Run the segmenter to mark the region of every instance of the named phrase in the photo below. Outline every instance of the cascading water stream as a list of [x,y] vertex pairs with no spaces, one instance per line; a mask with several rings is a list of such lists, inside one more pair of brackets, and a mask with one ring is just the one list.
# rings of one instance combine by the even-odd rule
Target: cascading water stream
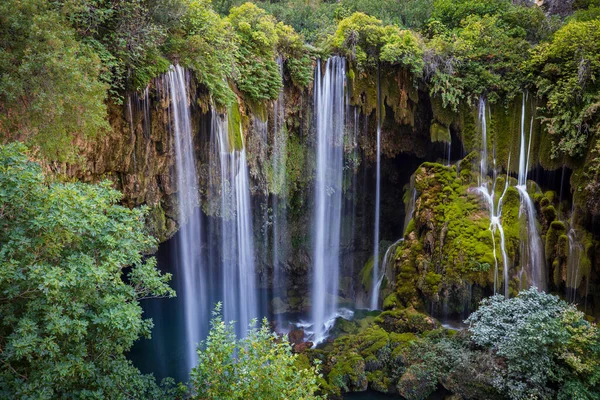
[[194,211],[199,205],[195,156],[192,135],[192,128],[188,98],[186,72],[180,65],[172,66],[164,78],[170,99],[169,111],[172,124],[170,125],[174,138],[176,168],[177,196],[179,209],[180,229],[179,247],[177,251],[177,270],[182,277],[183,289],[178,295],[183,297],[185,318],[186,344],[186,362],[189,370],[196,365],[197,359],[196,348],[205,333],[202,329],[208,319],[206,307],[202,300],[205,290],[204,284],[205,280],[204,273],[205,269],[200,252],[201,234],[201,220]]
[[529,167],[529,159],[531,148],[533,120],[533,114],[531,118],[528,143],[526,147],[525,121],[526,107],[526,95],[523,93],[520,136],[520,150],[518,180],[517,188],[520,194],[521,203],[520,214],[524,212],[527,220],[527,230],[522,238],[521,259],[521,264],[522,270],[527,272],[527,276],[530,284],[541,290],[546,290],[544,258],[542,243],[536,224],[536,214],[535,205],[532,200],[527,191],[527,175]]
[[[478,190],[487,204],[490,214],[490,224],[489,229],[492,235],[493,251],[495,262],[494,285],[494,292],[498,292],[498,271],[499,269],[496,248],[495,234],[498,230],[500,237],[500,247],[503,263],[504,287],[504,294],[508,299],[509,291],[508,280],[509,276],[508,272],[509,268],[508,257],[506,249],[504,230],[501,222],[503,198],[509,187],[508,172],[506,176],[505,186],[496,206],[494,202],[497,178],[495,169],[496,163],[495,157],[493,161],[494,169],[494,176],[490,185],[488,181],[488,168],[487,115],[487,108],[485,100],[481,98],[479,104],[479,117],[482,135],[479,185]],[[510,165],[510,156],[507,164]]]
[[227,120],[213,111],[211,128],[212,156],[218,156],[220,171],[221,233],[221,257],[223,316],[225,321],[236,321],[236,331],[241,337],[246,334],[250,321],[258,316],[258,305],[256,287],[255,261],[249,181],[245,149],[242,142],[242,149],[235,149],[235,143],[231,143]]
[[324,74],[321,73],[321,62],[317,62],[315,74],[314,108],[316,117],[316,133],[317,157],[314,208],[312,219],[313,233],[313,262],[312,307],[311,319],[313,334],[312,341],[318,344],[326,338],[327,332],[326,322],[336,314],[339,283],[341,213],[342,193],[344,116],[345,66],[345,58],[335,56],[327,59]]
[[405,208],[405,216],[403,230],[403,235],[406,235],[406,230],[413,216],[414,211],[416,202],[417,194],[416,188],[414,187],[414,183],[411,179],[411,187],[410,191],[411,193],[410,197],[407,202]]
[[[273,172],[273,179],[277,194],[273,197],[272,208],[273,209],[272,246],[273,284],[276,287],[280,287],[281,296],[285,295],[285,275],[284,264],[287,259],[289,242],[287,220],[287,211],[288,191],[286,167],[287,161],[287,131],[285,128],[285,104],[283,91],[282,90],[274,104],[273,133],[273,139],[271,153],[271,164]],[[283,324],[282,314],[276,314],[277,327],[281,329]],[[280,74],[283,80],[283,61],[281,57],[277,57]]]
[[379,256],[380,204],[381,166],[381,100],[380,73],[378,67],[377,82],[377,131],[376,154],[376,183],[375,202],[373,248],[373,261],[372,284],[371,292],[370,309],[374,310],[378,308],[379,290],[384,274],[379,272]]
[[571,227],[567,235],[569,243],[569,252],[567,260],[567,270],[566,293],[566,299],[570,302],[575,302],[577,299],[577,289],[580,284],[579,280],[580,280],[579,272],[581,259],[584,249],[582,243],[580,242],[575,229]]

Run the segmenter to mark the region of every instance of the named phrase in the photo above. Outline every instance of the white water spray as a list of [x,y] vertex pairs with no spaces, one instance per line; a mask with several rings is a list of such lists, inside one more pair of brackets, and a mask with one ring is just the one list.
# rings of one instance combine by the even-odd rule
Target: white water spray
[[[487,108],[485,100],[481,98],[479,104],[479,117],[481,128],[482,141],[479,184],[478,190],[481,194],[487,205],[490,213],[490,224],[489,229],[492,235],[493,251],[495,261],[494,284],[494,292],[498,292],[499,282],[499,278],[498,274],[499,268],[496,247],[495,234],[497,230],[500,237],[500,249],[502,257],[504,281],[504,294],[508,299],[509,293],[509,287],[508,283],[509,275],[509,263],[506,248],[504,231],[501,220],[502,212],[502,203],[509,185],[508,172],[505,181],[505,186],[496,206],[494,201],[497,179],[495,167],[497,160],[493,159],[494,171],[494,176],[491,183],[488,180],[488,153],[487,149],[488,145],[487,140]],[[508,165],[510,165],[510,155],[509,157]]]
[[236,149],[235,144],[230,141],[230,137],[227,120],[213,111],[212,118],[211,139],[213,146],[213,152],[218,152],[220,171],[221,225],[221,257],[223,308],[224,321],[236,321],[236,330],[239,335],[244,336],[251,320],[258,317],[258,306],[256,286],[255,261],[250,195],[250,190],[246,154],[242,139],[242,149]]
[[177,255],[177,270],[183,277],[183,290],[179,295],[183,298],[185,318],[186,344],[186,362],[189,370],[196,365],[197,359],[196,348],[202,337],[202,327],[208,319],[202,299],[205,289],[204,265],[202,265],[199,244],[202,240],[201,235],[201,219],[193,212],[199,205],[196,168],[187,85],[186,73],[182,66],[172,66],[165,77],[171,103],[169,109],[171,121],[171,129],[174,137],[176,169],[177,195],[179,210],[180,227]]
[[545,275],[545,269],[542,242],[536,224],[536,213],[535,206],[527,190],[527,175],[529,167],[529,159],[532,139],[533,115],[531,117],[528,143],[526,147],[526,131],[525,127],[526,101],[526,95],[523,94],[521,119],[520,150],[518,180],[517,188],[520,194],[521,203],[520,214],[524,213],[527,220],[527,229],[525,233],[525,237],[522,237],[521,258],[521,266],[523,271],[526,271],[530,285],[536,286],[539,290],[545,290],[546,286]]
[[370,309],[374,310],[378,308],[379,296],[379,290],[383,277],[382,273],[380,279],[379,264],[379,257],[380,213],[380,196],[381,174],[381,92],[379,70],[378,68],[377,81],[377,131],[376,154],[376,184],[375,203],[374,224],[373,257],[372,286],[371,291]]
[[312,341],[318,344],[326,338],[328,327],[324,324],[336,314],[339,283],[340,243],[342,190],[344,117],[345,59],[337,56],[329,58],[325,67],[325,73],[321,74],[321,62],[316,62],[314,106],[316,121],[317,159],[314,211],[312,217],[313,233],[313,271],[312,294],[312,312],[311,317],[314,334]]

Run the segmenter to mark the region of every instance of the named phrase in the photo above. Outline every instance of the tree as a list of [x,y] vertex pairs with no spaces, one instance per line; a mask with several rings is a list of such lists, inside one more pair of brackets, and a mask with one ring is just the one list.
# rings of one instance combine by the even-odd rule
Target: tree
[[357,11],[349,17],[340,21],[332,40],[333,47],[346,56],[355,61],[359,67],[375,66],[378,61],[401,65],[412,72],[417,77],[421,75],[423,67],[423,53],[420,41],[417,35],[408,30],[403,30],[393,25],[383,25],[382,21]]
[[532,59],[529,65],[534,76],[539,95],[545,99],[545,103],[541,110],[543,114],[545,128],[551,135],[555,135],[556,142],[553,148],[553,158],[565,155],[575,157],[584,155],[589,143],[589,138],[600,131],[600,95],[598,95],[600,88],[598,77],[600,73],[600,19],[589,21],[571,21],[556,32],[551,42],[542,44],[534,49]]
[[26,141],[39,147],[45,156],[61,160],[76,154],[73,144],[74,137],[90,137],[107,128],[105,98],[107,86],[100,81],[101,62],[99,58],[90,47],[78,42],[74,30],[70,28],[64,18],[49,7],[48,2],[41,0],[8,0],[0,2],[0,136],[5,140],[16,140]]
[[275,18],[264,10],[251,3],[246,3],[240,6],[232,8],[227,19],[233,27],[237,35],[238,47],[236,54],[236,72],[234,77],[237,87],[252,101],[258,101],[273,100],[277,98],[282,87],[282,83],[279,68],[275,60],[275,51],[278,40],[278,35]]
[[297,365],[297,355],[292,353],[291,347],[285,338],[281,338],[270,332],[266,318],[260,329],[252,329],[244,339],[236,340],[232,322],[227,324],[223,321],[220,312],[222,305],[218,304],[215,310],[210,332],[206,341],[202,342],[198,351],[199,363],[191,372],[191,383],[195,399],[262,399],[266,400],[283,399],[321,399],[315,393],[318,389],[317,379],[318,373],[317,367],[303,368]]
[[583,314],[557,297],[533,288],[519,293],[518,297],[507,299],[498,295],[483,300],[479,309],[469,317],[471,338],[474,343],[485,348],[492,350],[499,359],[496,368],[499,376],[492,383],[501,393],[505,393],[512,399],[536,398],[541,399],[551,398],[556,396],[560,399],[598,399],[600,391],[600,334],[596,325],[586,322]]
[[23,144],[14,143],[0,147],[0,316],[0,398],[26,399],[143,399],[164,398],[165,394],[159,389],[152,376],[142,375],[124,355],[140,336],[149,337],[153,321],[143,319],[139,300],[155,296],[175,296],[167,284],[171,276],[158,273],[154,259],[142,256],[156,245],[155,240],[146,234],[144,227],[145,209],[130,209],[117,205],[122,194],[110,188],[108,181],[98,185],[78,183],[55,183],[43,173],[40,165],[28,160]]

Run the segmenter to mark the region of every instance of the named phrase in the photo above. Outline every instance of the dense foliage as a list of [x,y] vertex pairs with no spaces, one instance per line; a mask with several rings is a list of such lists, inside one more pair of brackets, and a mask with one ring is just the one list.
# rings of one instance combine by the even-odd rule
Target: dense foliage
[[[62,160],[76,153],[72,144],[77,137],[89,138],[107,129],[105,99],[120,102],[125,91],[143,89],[154,77],[167,70],[170,63],[178,62],[191,69],[208,95],[202,105],[212,104],[224,110],[234,101],[234,91],[254,103],[276,99],[282,84],[277,58],[282,58],[285,78],[301,89],[310,83],[314,58],[334,52],[346,55],[361,70],[372,69],[378,63],[400,66],[428,84],[432,95],[440,97],[444,106],[456,109],[462,103],[472,104],[479,97],[506,104],[525,89],[536,90],[543,99],[544,124],[555,139],[553,156],[582,157],[597,129],[598,8],[597,0],[579,0],[573,6],[576,12],[562,28],[558,19],[545,16],[541,9],[506,0],[440,0],[382,1],[346,0],[331,2],[318,0],[258,1],[245,3],[240,0],[129,0],[116,2],[96,0],[9,1],[2,4],[0,103],[0,129],[5,137],[26,140],[40,148],[45,156]],[[305,40],[317,47],[305,45]]]
[[47,399],[162,398],[166,395],[156,384],[153,377],[142,375],[124,355],[141,335],[149,338],[152,321],[143,319],[139,300],[156,296],[174,296],[167,284],[171,276],[158,273],[155,260],[141,255],[156,246],[155,240],[145,233],[143,209],[127,209],[116,204],[121,196],[106,183],[99,185],[53,183],[46,177],[38,164],[28,160],[24,146],[16,143],[0,147],[0,356],[0,397]]
[[573,20],[558,30],[550,42],[542,44],[535,50],[531,62],[531,67],[536,77],[536,84],[539,94],[547,100],[543,108],[547,129],[550,134],[556,135],[557,143],[554,149],[554,156],[565,154],[572,156],[583,156],[589,143],[589,138],[599,132],[600,116],[600,86],[599,82],[600,66],[600,18],[589,21],[581,21]]
[[584,319],[584,315],[573,306],[561,301],[558,297],[540,292],[533,288],[519,293],[518,297],[509,300],[497,295],[483,300],[478,310],[469,317],[471,340],[478,345],[491,350],[499,360],[497,368],[499,375],[492,383],[500,393],[505,393],[512,399],[536,398],[583,399],[597,399],[600,388],[600,333],[596,325],[590,324]]
[[318,388],[317,380],[318,370],[316,366],[306,368],[299,365],[289,343],[270,331],[268,321],[265,319],[261,328],[250,330],[246,338],[240,340],[236,339],[232,323],[224,323],[220,313],[220,305],[217,305],[208,338],[202,343],[198,352],[199,359],[198,366],[191,371],[191,383],[194,394],[193,398],[206,399],[262,399],[266,400],[277,399],[318,399],[322,397],[316,395]]
[[27,140],[40,147],[47,156],[58,158],[73,158],[76,153],[70,144],[75,136],[90,137],[107,128],[105,100],[106,86],[100,81],[101,69],[100,59],[89,45],[77,41],[75,31],[67,25],[64,17],[55,11],[44,0],[7,0],[0,3],[0,133],[7,139]]
[[228,21],[219,17],[210,7],[210,0],[191,0],[188,7],[179,24],[167,41],[166,50],[174,58],[178,58],[181,64],[192,69],[198,82],[207,88],[216,104],[220,106],[228,105],[233,99],[233,93],[227,81],[228,76],[232,76],[237,47],[235,40],[235,35]]
[[386,311],[374,318],[370,316],[355,322],[339,320],[335,329],[342,334],[329,350],[314,350],[309,356],[325,359],[326,382],[324,388],[333,395],[345,391],[360,391],[368,387],[385,393],[393,385],[401,395],[410,400],[425,400],[441,385],[462,398],[483,399],[597,399],[600,387],[600,333],[596,325],[586,321],[582,313],[553,295],[542,293],[533,288],[507,300],[502,296],[496,296],[483,300],[480,307],[469,319],[469,330],[461,333],[437,328],[434,321],[411,308]]
[[379,61],[391,64],[398,64],[408,69],[417,76],[421,74],[423,63],[422,50],[417,36],[410,31],[401,29],[396,26],[390,25],[384,26],[382,21],[362,13],[356,13],[340,21],[332,40],[332,46],[351,60],[355,61],[359,68],[374,67]]

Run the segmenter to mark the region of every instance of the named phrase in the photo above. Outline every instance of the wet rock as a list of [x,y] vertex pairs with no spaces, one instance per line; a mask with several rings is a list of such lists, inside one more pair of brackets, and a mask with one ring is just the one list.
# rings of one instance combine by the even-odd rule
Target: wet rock
[[296,345],[303,343],[305,334],[303,329],[299,327],[299,329],[292,330],[288,335],[288,339],[291,344]]
[[293,347],[293,352],[300,354],[313,347],[313,342],[302,342],[304,343],[295,344]]

